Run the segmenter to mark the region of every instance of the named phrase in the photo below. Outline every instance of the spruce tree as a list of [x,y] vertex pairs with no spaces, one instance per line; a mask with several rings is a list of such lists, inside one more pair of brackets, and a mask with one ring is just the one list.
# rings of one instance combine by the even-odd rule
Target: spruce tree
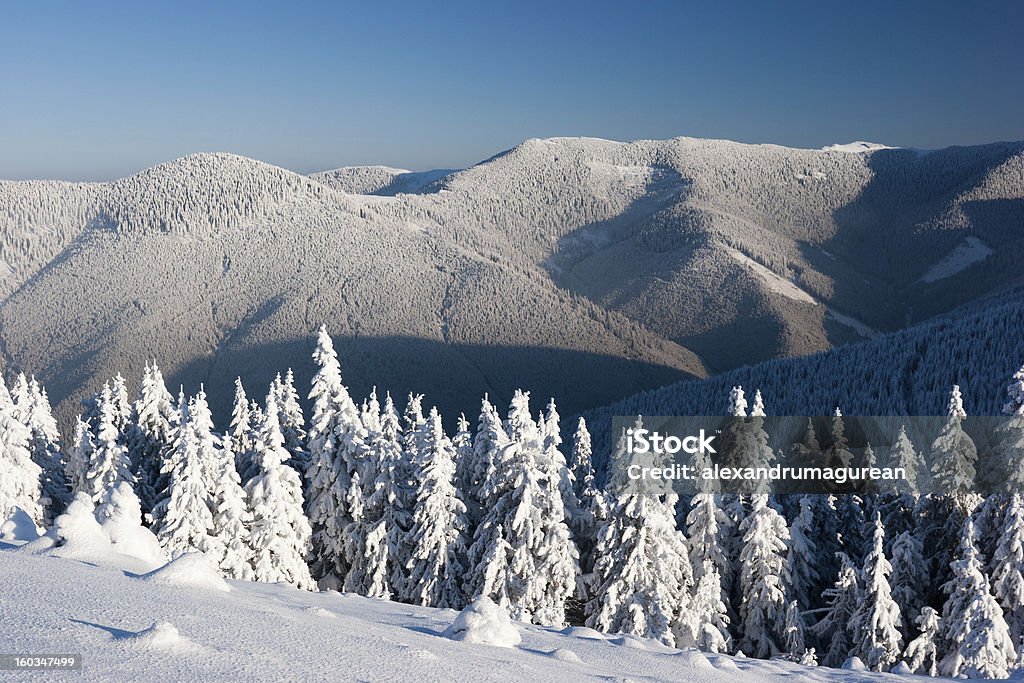
[[60,445],[60,434],[46,392],[33,377],[27,381],[22,373],[18,382],[20,396],[12,396],[18,418],[29,431],[29,447],[32,459],[40,468],[41,503],[44,509],[43,525],[49,527],[70,501],[70,488],[65,471],[65,465]]
[[953,579],[943,588],[949,597],[944,606],[942,620],[948,651],[940,663],[940,672],[951,677],[984,678],[1006,678],[1016,659],[1015,646],[999,604],[991,594],[989,581],[983,570],[982,563],[976,548],[975,528],[972,520],[967,518],[953,564]]
[[236,377],[234,397],[230,424],[225,436],[224,445],[231,453],[235,463],[235,467],[243,484],[257,472],[257,465],[254,460],[253,453],[253,413],[240,376]]
[[893,569],[884,554],[884,528],[880,516],[876,513],[871,547],[865,559],[862,575],[863,581],[863,601],[851,621],[854,638],[853,654],[859,657],[871,671],[887,671],[895,664],[901,651],[902,637],[899,628],[901,622],[900,607],[893,598],[888,579]]
[[44,522],[44,512],[40,482],[43,470],[32,460],[30,448],[31,431],[17,418],[14,403],[1,377],[0,379],[0,520],[6,521],[16,507],[22,509],[38,526]]
[[155,362],[145,366],[139,397],[134,406],[134,418],[128,430],[127,441],[129,456],[136,479],[136,487],[143,514],[148,515],[166,494],[167,480],[162,474],[163,456],[170,450],[172,426],[175,416],[173,398],[167,390],[162,373]]
[[938,612],[930,606],[925,606],[915,621],[918,627],[919,635],[909,643],[904,653],[904,659],[912,673],[934,677],[938,675],[938,640],[940,639],[942,626]]
[[941,432],[932,445],[932,476],[936,489],[940,493],[961,499],[974,490],[976,482],[977,449],[973,441],[963,430],[962,423],[966,415],[959,386],[954,384],[947,411],[947,421]]
[[1002,607],[1017,653],[1024,653],[1024,506],[1019,493],[1014,492],[1008,505],[999,535],[999,541],[994,557],[994,567],[992,575],[992,591]]
[[786,557],[788,552],[789,534],[784,518],[768,502],[768,496],[759,494],[751,497],[751,512],[743,521],[739,531],[743,534],[743,546],[739,558],[741,599],[738,610],[742,635],[739,648],[749,655],[767,658],[787,651],[784,632],[785,614],[790,601]]
[[852,633],[850,627],[863,599],[859,573],[848,557],[843,553],[839,553],[840,565],[839,573],[834,585],[824,591],[823,597],[827,604],[825,616],[814,625],[812,629],[823,649],[822,662],[825,666],[838,667],[846,660],[853,647]]
[[889,452],[889,462],[891,467],[904,469],[906,473],[905,479],[897,480],[896,485],[898,491],[918,497],[924,479],[927,475],[923,456],[917,451],[907,435],[905,425],[901,425],[897,438]]
[[259,464],[259,474],[245,485],[252,512],[250,539],[254,579],[265,582],[285,582],[301,589],[313,590],[316,585],[305,562],[311,547],[311,528],[303,512],[302,484],[298,474],[285,463],[289,456],[284,444],[276,403],[269,401],[263,427],[254,446]]
[[119,410],[110,386],[105,385],[97,405],[97,424],[95,438],[95,447],[84,473],[82,490],[89,496],[94,505],[98,505],[110,491],[123,481],[135,485],[127,448],[123,445],[117,424],[120,419]]
[[461,610],[464,603],[460,580],[463,573],[466,553],[465,538],[465,507],[457,495],[454,484],[455,471],[453,446],[443,431],[440,416],[435,407],[421,427],[423,448],[416,477],[418,487],[410,535],[412,550],[407,564],[408,576],[405,586],[404,600],[415,604]]
[[915,623],[924,605],[924,588],[927,584],[928,573],[921,541],[911,529],[900,533],[891,544],[891,565],[890,584],[892,588],[892,595],[901,609],[901,631],[908,640],[911,633],[911,626]]

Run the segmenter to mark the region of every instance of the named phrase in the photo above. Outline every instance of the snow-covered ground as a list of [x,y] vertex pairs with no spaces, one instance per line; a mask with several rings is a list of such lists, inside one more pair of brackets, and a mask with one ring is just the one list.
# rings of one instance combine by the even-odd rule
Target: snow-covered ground
[[[36,679],[86,681],[406,681],[520,680],[565,682],[588,680],[623,681],[836,681],[879,680],[879,674],[804,667],[786,662],[743,659],[669,648],[653,641],[602,634],[586,628],[553,629],[517,624],[522,642],[510,648],[459,640],[459,629],[446,636],[458,613],[330,592],[314,594],[287,586],[230,581],[230,592],[202,584],[202,571],[195,571],[196,585],[189,585],[188,572],[178,569],[176,581],[161,581],[112,566],[28,551],[0,542],[0,649],[7,653],[71,653],[83,655],[83,671],[36,673]],[[0,671],[0,680],[27,680],[20,674]]]
[[921,281],[927,283],[935,282],[952,276],[985,259],[994,252],[987,244],[977,237],[968,236],[956,248],[940,261],[932,266],[922,277]]

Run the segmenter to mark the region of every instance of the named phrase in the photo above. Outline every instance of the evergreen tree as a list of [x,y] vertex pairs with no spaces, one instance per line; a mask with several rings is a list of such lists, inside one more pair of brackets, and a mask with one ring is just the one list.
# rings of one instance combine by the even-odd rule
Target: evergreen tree
[[948,415],[947,422],[932,446],[932,474],[937,492],[962,498],[974,490],[976,478],[977,449],[974,443],[962,428],[962,421],[966,417],[959,385],[954,385],[947,411]]
[[309,464],[310,455],[305,446],[307,435],[304,428],[305,421],[299,401],[298,393],[295,387],[293,371],[289,367],[283,380],[278,375],[271,393],[278,405],[278,411],[286,450],[288,450],[290,457],[287,463],[303,476]]
[[703,651],[717,653],[727,653],[731,646],[730,623],[726,605],[722,600],[723,591],[717,566],[712,562],[706,560],[698,571],[694,566],[695,574],[699,574],[692,598],[686,608],[681,610],[677,617],[674,631],[677,647],[695,647]]
[[43,525],[49,527],[70,501],[70,489],[65,472],[65,465],[60,446],[60,434],[47,396],[34,377],[28,380],[21,373],[16,384],[19,390],[12,393],[16,416],[29,431],[29,447],[32,460],[40,467],[40,486],[42,495],[40,501],[44,509]]
[[109,385],[105,385],[98,403],[97,428],[92,456],[85,470],[82,490],[88,494],[94,505],[101,503],[105,496],[121,482],[134,483],[127,448],[123,445],[117,425],[120,418],[114,396]]
[[[319,368],[313,379],[309,397],[314,403],[308,438],[311,461],[306,473],[306,511],[312,530],[312,573],[322,587],[338,589],[342,586],[350,563],[346,555],[344,532],[353,521],[348,502],[353,476],[365,456],[367,436],[361,422],[359,412],[342,382],[340,366],[330,337],[325,326],[321,326],[313,357]],[[267,407],[267,414],[271,413],[271,400]],[[266,449],[266,434],[261,434]],[[256,457],[260,464],[266,458]]]
[[[724,606],[727,614],[731,613],[728,584],[722,578],[732,571],[732,563],[725,553],[725,544],[722,537],[723,530],[728,528],[728,518],[720,503],[720,495],[712,493],[697,493],[691,500],[691,507],[686,519],[686,537],[689,549],[689,557],[694,573],[694,579],[699,582],[705,567],[709,564],[715,568],[717,582],[721,589],[720,599]],[[711,603],[705,602],[705,607],[709,607]]]
[[754,495],[751,500],[751,512],[742,523],[740,530],[743,535],[743,548],[739,556],[741,601],[739,605],[740,624],[743,636],[739,646],[746,654],[758,657],[770,657],[786,651],[785,614],[789,604],[789,578],[785,560],[788,551],[789,533],[784,518],[768,503],[768,495]]
[[824,591],[823,597],[827,603],[826,615],[814,625],[813,630],[823,648],[822,664],[832,667],[840,667],[852,651],[853,644],[852,635],[850,627],[853,623],[853,617],[857,612],[862,600],[862,595],[859,573],[845,553],[839,553],[840,563],[840,570],[834,585]]
[[416,478],[419,483],[410,536],[412,543],[404,599],[415,604],[461,610],[464,600],[459,582],[464,569],[466,551],[464,534],[465,528],[465,507],[459,499],[454,486],[454,449],[443,431],[440,415],[433,408],[421,429],[423,450]]
[[892,596],[888,579],[893,569],[884,554],[884,529],[880,516],[876,513],[871,548],[866,557],[862,573],[863,581],[863,601],[851,621],[851,625],[854,632],[854,655],[859,657],[870,670],[877,671],[886,671],[895,664],[901,651],[902,639],[899,629],[901,623],[900,608]]
[[1007,389],[1008,402],[1003,406],[1003,411],[1008,417],[999,423],[995,429],[996,442],[993,455],[998,473],[1003,476],[998,488],[1001,492],[1019,492],[1024,489],[1024,366],[1013,377]]
[[919,631],[919,636],[909,643],[904,654],[905,660],[911,672],[934,677],[938,675],[938,649],[937,642],[940,637],[941,625],[938,612],[933,607],[925,606],[916,620]]
[[819,521],[815,519],[811,496],[801,496],[799,511],[790,528],[790,539],[787,562],[792,590],[792,598],[796,601],[801,613],[809,611],[816,601],[816,597],[821,592],[816,592],[821,580],[818,570],[819,562],[817,547],[812,537],[814,526]]
[[905,425],[901,425],[900,430],[894,443],[889,452],[889,462],[891,467],[904,469],[906,473],[905,479],[896,481],[897,490],[915,496],[919,496],[921,485],[926,475],[926,470],[923,456],[915,449],[906,432]]
[[994,568],[992,576],[992,591],[1002,607],[1012,639],[1018,653],[1024,653],[1024,506],[1019,493],[1014,492],[1006,511],[999,537],[999,542],[994,557]]
[[901,631],[909,639],[912,624],[916,623],[918,617],[924,604],[924,588],[927,584],[928,573],[923,554],[923,544],[913,531],[904,531],[898,535],[891,545],[891,565],[890,584],[892,588],[892,595],[901,608]]
[[234,459],[236,469],[243,484],[256,474],[258,468],[253,456],[253,413],[240,376],[236,377],[234,399],[230,424],[224,440],[224,447],[230,451]]
[[297,473],[285,464],[290,454],[284,447],[284,439],[279,421],[276,402],[269,400],[263,427],[254,446],[259,464],[259,474],[245,485],[253,516],[250,533],[250,544],[252,549],[254,577],[259,582],[286,582],[298,588],[311,590],[316,587],[305,562],[311,546],[311,528],[303,512],[302,483]]
[[155,363],[145,365],[139,397],[134,406],[134,418],[128,429],[127,442],[129,456],[136,479],[136,486],[143,514],[149,514],[166,495],[167,479],[161,473],[164,455],[169,451],[171,444],[172,423],[175,418],[173,398],[167,390],[162,373]]
[[43,496],[40,481],[42,470],[32,459],[30,448],[31,431],[17,418],[14,404],[1,376],[0,378],[0,520],[6,521],[16,507],[22,509],[38,526],[44,522]]
[[155,509],[153,530],[168,556],[172,559],[189,552],[205,553],[213,563],[219,563],[223,554],[222,544],[214,535],[214,522],[211,508],[213,495],[210,487],[215,483],[210,477],[214,474],[215,462],[211,445],[213,437],[208,430],[203,434],[204,418],[194,423],[193,414],[196,409],[196,398],[181,410],[179,427],[174,449],[165,460],[161,472],[167,479],[167,497],[158,503]]
[[942,674],[954,677],[983,678],[1006,678],[1016,659],[1014,644],[1000,606],[991,594],[989,581],[983,571],[981,559],[978,555],[973,521],[968,517],[952,566],[953,578],[944,588],[949,597],[943,611],[944,638],[949,645],[947,653],[939,665]]
[[92,431],[80,415],[76,420],[72,447],[69,452],[66,473],[71,486],[72,496],[77,493],[85,491],[85,476],[95,450],[95,443]]

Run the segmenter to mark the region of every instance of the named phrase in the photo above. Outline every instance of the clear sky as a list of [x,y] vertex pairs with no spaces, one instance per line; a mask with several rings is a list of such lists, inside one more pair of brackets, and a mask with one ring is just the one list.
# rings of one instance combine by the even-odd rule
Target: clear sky
[[985,2],[822,0],[807,2],[568,1],[382,2],[137,2],[5,2],[0,5],[0,178],[109,179],[196,151],[231,151],[304,172],[346,165],[376,163],[416,169],[465,166],[531,137],[582,135],[624,140],[685,135],[811,147],[857,139],[926,148],[1024,138],[1024,2]]

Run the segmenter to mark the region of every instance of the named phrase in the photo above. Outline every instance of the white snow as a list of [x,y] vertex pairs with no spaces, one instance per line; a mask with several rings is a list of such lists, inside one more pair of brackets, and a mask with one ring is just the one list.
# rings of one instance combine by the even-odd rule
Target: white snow
[[855,153],[868,153],[886,149],[899,149],[898,147],[894,147],[878,143],[862,141],[855,141],[850,143],[840,144],[834,144],[823,147],[821,151],[832,152]]
[[155,585],[170,586],[175,586],[227,592],[231,590],[230,586],[219,574],[217,569],[209,558],[200,553],[186,553],[160,568],[139,578]]
[[445,632],[445,636],[453,640],[504,647],[513,647],[519,644],[522,639],[518,628],[512,622],[506,612],[487,597],[481,597],[460,612],[453,623]]
[[944,258],[935,264],[922,276],[921,282],[930,283],[950,277],[985,259],[993,253],[992,249],[980,239],[973,236],[969,236]]
[[780,294],[796,301],[813,305],[818,305],[818,301],[808,293],[790,281],[784,278],[737,250],[730,247],[723,247],[727,253],[739,263],[748,267],[764,281],[770,291]]
[[[757,660],[676,650],[653,641],[600,634],[587,628],[558,630],[526,625],[512,625],[522,642],[502,649],[443,637],[453,621],[469,621],[452,611],[424,608],[344,594],[301,591],[287,586],[231,581],[232,592],[189,590],[138,579],[120,568],[94,565],[65,558],[20,552],[0,543],[0,576],[4,576],[4,617],[0,622],[0,639],[6,652],[73,652],[83,654],[84,669],[67,678],[80,682],[123,680],[229,681],[250,680],[343,680],[488,681],[527,680],[532,683],[601,680],[694,681],[701,683],[770,681],[785,678],[807,681],[847,681],[850,673],[821,667],[808,668],[790,662]],[[857,680],[893,680],[867,673],[857,673]],[[467,613],[488,622],[479,609]]]
[[19,507],[15,507],[7,519],[0,524],[0,541],[12,542],[17,541],[31,541],[36,539],[40,536],[42,532],[29,515]]

